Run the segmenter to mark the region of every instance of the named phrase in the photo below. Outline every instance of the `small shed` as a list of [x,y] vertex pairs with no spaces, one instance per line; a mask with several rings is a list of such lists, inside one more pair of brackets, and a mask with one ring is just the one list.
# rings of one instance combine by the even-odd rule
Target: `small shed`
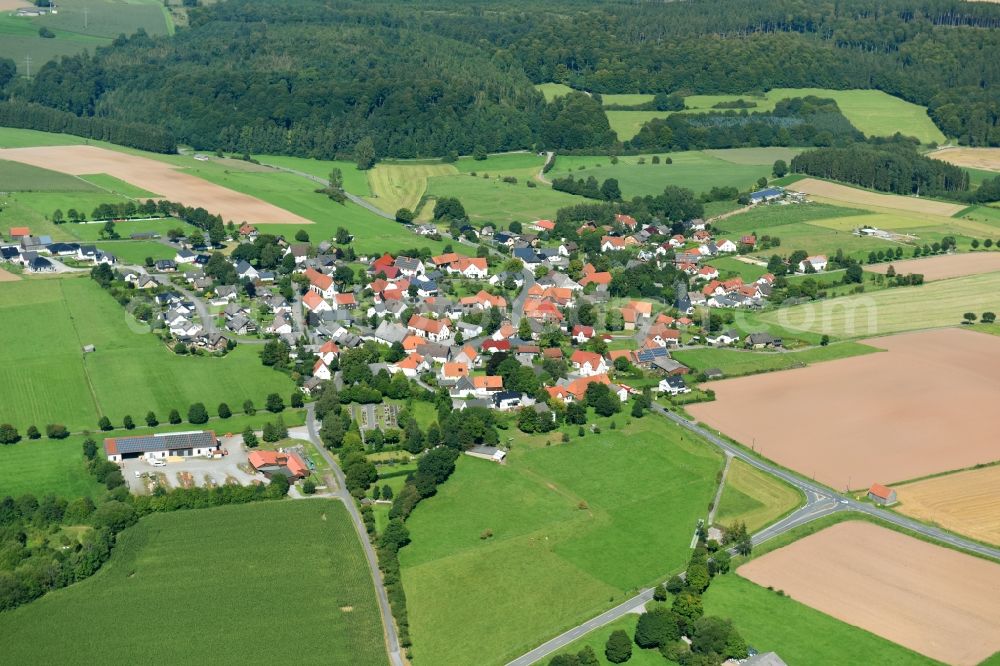
[[871,486],[867,494],[868,498],[877,504],[883,506],[894,504],[897,502],[897,495],[895,490],[876,483]]
[[96,348],[93,344],[83,345],[83,352],[86,353],[90,353],[95,352]]

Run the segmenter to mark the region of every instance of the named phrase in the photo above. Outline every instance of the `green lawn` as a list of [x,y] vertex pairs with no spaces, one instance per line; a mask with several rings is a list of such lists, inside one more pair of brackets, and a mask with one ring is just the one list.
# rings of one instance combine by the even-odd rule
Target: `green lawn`
[[0,160],[0,191],[9,192],[40,191],[95,191],[96,187],[81,179],[74,176],[14,161]]
[[[742,150],[718,151],[695,151],[659,154],[661,164],[651,163],[652,154],[637,156],[619,156],[617,164],[612,164],[608,156],[559,156],[554,167],[547,175],[550,179],[570,175],[578,179],[593,176],[602,182],[608,178],[617,178],[625,199],[637,196],[660,194],[668,184],[690,189],[696,193],[708,191],[712,186],[732,186],[745,191],[753,188],[758,178],[770,176],[775,159],[789,160],[801,150],[783,147],[764,152],[760,149],[747,149],[747,154],[741,155]],[[672,158],[672,164],[665,164],[666,157]],[[641,158],[645,164],[637,163]]]
[[1000,272],[936,281],[917,287],[893,288],[870,293],[842,297],[818,303],[810,303],[760,314],[760,320],[765,323],[779,323],[788,328],[810,332],[814,334],[824,333],[839,338],[856,338],[926,328],[959,325],[965,312],[979,313],[996,309],[996,292],[1000,285]]
[[783,597],[733,573],[715,577],[703,598],[705,614],[730,618],[748,644],[762,652],[774,651],[790,666],[806,666],[819,663],[836,664],[878,664],[882,666],[906,666],[938,663],[894,643],[817,611],[788,597]]
[[[193,232],[196,228],[177,218],[165,218],[161,219],[147,219],[116,222],[116,231],[122,238],[127,240],[133,234],[150,232],[159,234],[166,239],[169,229],[180,228],[186,233]],[[100,240],[100,235],[104,226],[103,222],[95,224],[71,224],[61,225],[60,229],[69,232],[76,240],[91,242]],[[172,259],[175,251],[160,243],[160,252],[169,252]]]
[[[294,389],[290,378],[260,364],[257,347],[241,346],[224,358],[176,356],[126,315],[121,307],[94,282],[85,277],[26,280],[0,285],[0,318],[6,323],[0,330],[0,392],[0,422],[10,422],[22,429],[32,424],[63,423],[72,429],[93,428],[102,413],[116,423],[128,413],[138,420],[150,409],[164,417],[173,407],[184,413],[192,402],[202,401],[211,409],[223,400],[236,407],[249,397],[261,405],[267,393],[278,392],[287,397]],[[96,344],[97,352],[82,354],[82,345]]]
[[715,517],[715,524],[727,526],[739,521],[746,524],[748,530],[753,533],[773,522],[798,507],[803,501],[801,493],[782,481],[738,459],[733,459],[727,474],[722,496]]
[[44,424],[38,427],[43,431],[43,439],[29,441],[21,430],[22,439],[19,443],[0,447],[0,497],[8,495],[15,496],[30,492],[39,496],[50,493],[67,498],[86,496],[96,497],[105,490],[85,468],[82,448],[83,436],[72,436],[63,440],[52,440],[44,438]]
[[[661,419],[647,417],[628,428],[574,439],[567,445],[543,446],[543,438],[517,439],[505,467],[463,456],[453,477],[414,512],[407,524],[414,542],[400,553],[416,658],[427,663],[503,663],[684,565],[696,520],[705,515],[721,460],[716,451]],[[490,529],[493,537],[480,538]],[[493,575],[497,569],[510,575]]]
[[536,84],[534,87],[542,93],[548,102],[557,97],[567,95],[574,90],[572,88],[564,84],[549,82],[548,83]]
[[128,183],[108,174],[101,173],[81,176],[82,179],[112,193],[135,199],[141,199],[158,198],[163,196],[156,193],[151,192]]
[[[554,219],[558,209],[588,201],[582,197],[554,190],[540,183],[534,188],[527,187],[526,183],[537,171],[537,167],[517,170],[506,170],[506,174],[514,175],[518,180],[516,184],[504,183],[497,174],[486,171],[477,171],[477,177],[466,174],[430,177],[427,182],[427,194],[434,197],[457,197],[463,204],[471,220],[478,225],[488,222],[498,223],[505,227],[512,221],[528,222],[538,219]],[[489,178],[482,178],[483,174],[489,174]]]
[[270,155],[256,155],[255,158],[263,164],[299,171],[324,179],[328,179],[333,169],[337,168],[341,169],[344,185],[346,191],[359,196],[370,196],[370,190],[366,171],[358,170],[356,163],[338,160],[325,160],[297,157]]
[[[728,274],[735,274],[739,276],[746,282],[754,282],[767,272],[766,267],[741,261],[733,257],[722,256],[706,262],[706,264],[715,267],[720,273],[720,277],[724,277]],[[738,238],[733,239],[738,242]]]
[[673,352],[672,357],[699,372],[712,368],[720,368],[727,377],[732,377],[800,367],[810,364],[877,352],[876,348],[853,342],[831,344],[825,347],[813,347],[802,351],[792,352],[747,351],[725,348],[711,348],[684,350]]
[[98,242],[96,244],[99,249],[110,252],[116,256],[120,262],[133,265],[143,265],[146,257],[151,257],[155,260],[160,259],[173,259],[176,254],[176,250],[154,240],[142,241],[121,240],[117,241]]
[[[381,622],[367,565],[345,508],[340,502],[326,500],[296,501],[288,500],[150,515],[120,535],[112,558],[95,576],[0,616],[0,631],[5,636],[4,657],[10,663],[57,663],[61,664],[140,663],[151,659],[170,664],[204,664],[208,654],[214,664],[239,664],[284,661],[293,653],[296,662],[369,666],[387,663]],[[122,620],[155,617],[155,622],[123,631]]]

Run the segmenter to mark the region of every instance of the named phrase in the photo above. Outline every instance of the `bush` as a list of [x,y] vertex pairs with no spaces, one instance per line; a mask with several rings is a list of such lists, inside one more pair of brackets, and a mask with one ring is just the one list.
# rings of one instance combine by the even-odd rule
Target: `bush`
[[190,405],[188,412],[188,421],[193,424],[203,424],[208,422],[209,416],[206,408],[204,404],[200,402]]
[[605,648],[605,655],[608,661],[612,663],[623,663],[629,660],[632,655],[632,643],[625,631],[619,629],[612,632],[607,640]]
[[183,421],[182,420],[178,410],[174,409],[170,411],[168,418],[169,423],[174,425],[179,424]]
[[258,440],[256,435],[251,426],[247,426],[247,428],[243,431],[242,435],[244,444],[247,448],[254,448],[258,446]]
[[227,403],[223,402],[218,407],[218,413],[219,417],[223,419],[227,419],[231,417],[232,413],[230,408]]
[[20,439],[20,435],[14,426],[10,424],[0,424],[0,444],[12,444],[18,442]]
[[99,419],[98,426],[102,431],[109,431],[113,429],[110,419],[106,416],[103,416]]
[[316,490],[316,486],[314,482],[310,479],[306,479],[302,485],[302,490],[303,494],[307,495],[311,495],[315,494]]
[[46,436],[50,439],[63,439],[69,436],[69,432],[65,425],[59,424],[50,424],[46,426]]
[[266,409],[273,413],[279,413],[285,409],[285,405],[280,395],[276,393],[272,393],[267,396],[266,401]]
[[38,439],[42,436],[39,431],[35,425],[30,425],[26,432],[26,435],[29,439],[34,440]]
[[130,430],[135,428],[135,423],[130,415],[126,415],[123,419],[123,426],[126,430]]

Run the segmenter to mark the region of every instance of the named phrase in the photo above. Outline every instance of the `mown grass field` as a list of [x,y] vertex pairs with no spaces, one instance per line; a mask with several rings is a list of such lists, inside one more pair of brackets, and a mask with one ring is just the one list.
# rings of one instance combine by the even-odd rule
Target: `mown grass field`
[[477,160],[469,156],[462,157],[453,165],[459,173],[466,173],[475,172],[479,174],[487,173],[504,175],[508,172],[514,170],[519,172],[525,169],[533,169],[537,172],[545,164],[545,157],[531,152],[515,152],[489,155],[486,160]]
[[368,177],[372,194],[368,199],[371,203],[387,213],[393,214],[400,208],[414,209],[426,191],[428,178],[435,176],[445,176],[457,173],[455,167],[449,164],[437,163],[380,163],[368,172]]
[[[470,174],[433,177],[428,180],[427,194],[432,197],[456,197],[462,202],[471,221],[478,225],[488,222],[497,223],[505,227],[512,221],[528,222],[540,219],[554,219],[559,208],[587,202],[583,197],[554,190],[538,182],[534,188],[527,187],[526,183],[537,171],[537,167],[517,170],[509,170],[504,173],[518,178],[517,184],[504,183],[500,176],[488,171],[477,171],[477,177]],[[433,207],[433,201],[428,201],[424,212]],[[485,172],[489,178],[481,177]]]
[[33,192],[16,192],[0,197],[0,233],[5,233],[10,226],[28,226],[34,235],[49,235],[55,240],[70,241],[78,239],[76,232],[83,227],[69,223],[58,225],[51,222],[51,215],[57,209],[62,210],[64,214],[72,207],[83,213],[89,218],[95,207],[102,203],[118,203],[125,202],[126,198],[94,188],[90,191],[69,192],[61,191]]
[[[203,664],[209,654],[213,663],[240,664],[287,660],[291,649],[297,662],[369,666],[387,664],[381,622],[367,565],[343,504],[329,500],[295,501],[288,500],[150,515],[121,535],[111,560],[92,577],[1,616],[5,658],[12,663],[47,663],[76,664],[145,662],[153,654],[166,664]],[[155,622],[122,629],[125,618],[143,619],[155,616]],[[269,535],[261,539],[262,525]],[[292,632],[285,638],[275,633]]]
[[[122,239],[129,239],[132,234],[143,233],[156,233],[166,238],[169,230],[177,228],[191,234],[196,228],[177,218],[164,218],[162,219],[147,219],[116,222],[115,229]],[[100,240],[100,235],[104,227],[104,223],[95,223],[93,224],[66,224],[59,227],[62,231],[66,231],[76,240],[93,242]],[[172,259],[174,252],[165,245],[159,244],[161,252],[170,252]]]
[[[127,240],[96,242],[97,248],[114,254],[120,262],[132,265],[144,265],[146,257],[151,257],[155,260],[162,259],[173,259],[176,253],[175,249],[154,240],[143,240],[139,241]],[[160,233],[165,235],[165,231],[162,226]],[[119,234],[126,236],[120,230]]]
[[[659,418],[648,416],[626,427],[579,439],[574,435],[569,445],[544,446],[539,439],[516,441],[505,467],[463,456],[454,475],[433,498],[420,505],[407,523],[414,542],[400,553],[416,659],[430,663],[503,663],[622,599],[626,595],[684,565],[696,520],[706,514],[722,459],[715,451]],[[498,568],[512,575],[491,575],[487,572]],[[626,419],[621,414],[616,418],[620,426]],[[489,529],[493,537],[480,538]]]
[[[923,143],[944,142],[945,138],[941,131],[934,125],[924,108],[878,90],[836,90],[817,88],[776,88],[759,97],[750,94],[730,95],[696,95],[685,97],[685,112],[726,111],[712,108],[715,104],[743,99],[757,103],[749,112],[773,110],[779,100],[794,97],[815,96],[834,99],[845,116],[861,131],[870,136],[890,136],[898,132],[908,136],[915,136]],[[624,142],[637,134],[642,125],[650,119],[668,117],[672,112],[646,111],[606,111],[612,128]],[[604,103],[633,104],[648,101],[651,97],[636,95],[603,95]],[[609,97],[613,100],[617,98],[636,101],[609,102]]]
[[[777,159],[789,160],[800,151],[792,148],[772,149],[739,149],[723,151],[695,151],[660,154],[661,164],[651,163],[652,154],[637,156],[619,156],[617,164],[612,164],[608,156],[559,156],[553,169],[547,175],[548,179],[571,175],[576,179],[592,176],[602,182],[608,178],[617,178],[625,199],[636,196],[659,195],[668,184],[690,189],[697,194],[710,190],[714,186],[732,186],[744,191],[752,188],[759,177],[770,177],[773,163]],[[666,157],[672,158],[673,164],[665,164]],[[641,158],[645,164],[637,163]]]
[[761,321],[816,334],[823,333],[840,338],[854,338],[927,328],[959,325],[965,312],[996,311],[996,291],[1000,286],[1000,272],[937,281],[917,287],[893,288],[867,294],[840,297],[832,300],[780,309],[759,315]]
[[99,484],[85,469],[82,447],[84,437],[73,436],[63,440],[52,440],[44,438],[44,424],[39,427],[43,434],[42,440],[28,440],[21,431],[22,439],[19,443],[0,447],[0,496],[17,496],[29,492],[39,496],[50,493],[67,498],[86,496],[96,497],[104,490],[104,486]]
[[886,666],[909,666],[919,664],[939,663],[857,627],[848,624],[824,614],[790,598],[756,585],[734,573],[715,577],[703,598],[705,614],[730,618],[748,644],[762,652],[774,651],[791,666],[821,663],[840,664],[878,664]]
[[[11,11],[0,13],[0,57],[9,57],[17,63],[19,73],[25,74],[25,55],[31,55],[33,74],[49,60],[65,55],[69,55],[109,44],[119,34],[131,35],[141,28],[152,36],[172,33],[173,25],[161,4],[153,0],[65,0],[58,3],[58,14],[38,17],[15,17]],[[51,39],[41,38],[37,32],[43,26],[49,28],[56,36]]]
[[[32,424],[62,423],[74,430],[96,427],[100,415],[106,415],[117,425],[127,413],[138,421],[150,409],[163,417],[176,407],[183,415],[192,402],[203,401],[210,409],[223,400],[236,407],[249,398],[261,405],[269,392],[291,395],[293,388],[290,378],[260,364],[256,347],[242,346],[223,358],[178,357],[127,316],[122,308],[94,282],[84,276],[5,283],[0,289],[0,352],[0,422],[10,422],[22,430]],[[81,347],[93,343],[98,351],[83,355]]]
[[754,282],[767,272],[766,267],[741,261],[733,257],[723,257],[713,259],[706,263],[716,268],[720,272],[720,276],[725,276],[731,273],[738,274],[745,282]]
[[7,192],[42,191],[94,191],[98,188],[84,180],[73,176],[14,161],[0,160],[0,191]]
[[732,377],[795,368],[810,364],[877,352],[876,348],[853,342],[831,344],[825,347],[814,347],[800,351],[782,352],[748,351],[725,348],[713,348],[682,350],[671,353],[673,357],[698,372],[711,368],[720,368],[727,377]]
[[331,172],[334,168],[340,168],[342,174],[346,191],[359,196],[370,196],[370,189],[366,172],[358,169],[356,163],[339,160],[324,160],[296,157],[269,155],[258,155],[254,157],[263,164],[300,171],[319,178],[328,179]]
[[751,533],[755,532],[793,510],[801,504],[803,499],[798,491],[773,476],[764,473],[737,458],[731,462],[726,478],[722,496],[715,517],[715,524],[730,526],[736,522],[744,522]]

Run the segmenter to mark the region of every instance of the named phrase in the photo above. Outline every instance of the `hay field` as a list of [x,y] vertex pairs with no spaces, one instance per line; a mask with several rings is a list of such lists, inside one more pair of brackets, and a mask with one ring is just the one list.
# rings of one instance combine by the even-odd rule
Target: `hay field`
[[890,209],[944,216],[949,217],[965,209],[964,205],[919,198],[872,192],[853,187],[806,177],[790,185],[788,189],[805,193],[840,203],[847,203],[863,207],[874,206]]
[[46,168],[56,167],[58,171],[74,175],[107,174],[144,190],[161,193],[164,197],[191,207],[202,207],[214,214],[220,214],[226,221],[260,223],[309,225],[311,221],[249,195],[233,191],[213,184],[160,161],[92,146],[64,146],[0,149],[0,158]]
[[896,507],[899,512],[917,519],[937,524],[952,531],[989,543],[1000,544],[1000,464],[980,469],[965,471],[895,487],[900,504]]
[[925,281],[933,281],[1000,271],[1000,253],[994,252],[978,252],[948,255],[943,255],[875,264],[865,266],[865,270],[885,275],[889,267],[893,266],[897,274],[923,274]]
[[930,328],[960,325],[964,312],[997,311],[997,291],[1000,287],[1000,273],[986,273],[938,281],[918,287],[892,288],[865,294],[845,296],[829,300],[773,310],[760,315],[761,322],[797,331],[827,334],[837,338],[854,338]]
[[842,522],[740,566],[737,572],[757,584],[782,589],[795,600],[940,661],[961,666],[974,666],[1000,649],[1000,632],[996,631],[1000,617],[1000,565],[947,549],[865,522]]
[[929,157],[953,164],[958,166],[989,171],[1000,172],[1000,148],[983,148],[953,147],[940,149],[929,154]]
[[1000,387],[1000,337],[956,329],[943,329],[864,341],[887,352],[827,362],[801,369],[712,382],[716,401],[688,406],[691,415],[782,465],[839,490],[865,488],[876,482],[888,484],[1000,459],[1000,443],[992,435],[993,426],[988,418],[950,418],[955,414],[992,414]]
[[454,175],[459,172],[453,165],[439,163],[389,164],[381,163],[367,173],[372,195],[367,200],[385,212],[393,214],[400,208],[408,208],[412,210],[416,207],[427,188],[428,177]]

